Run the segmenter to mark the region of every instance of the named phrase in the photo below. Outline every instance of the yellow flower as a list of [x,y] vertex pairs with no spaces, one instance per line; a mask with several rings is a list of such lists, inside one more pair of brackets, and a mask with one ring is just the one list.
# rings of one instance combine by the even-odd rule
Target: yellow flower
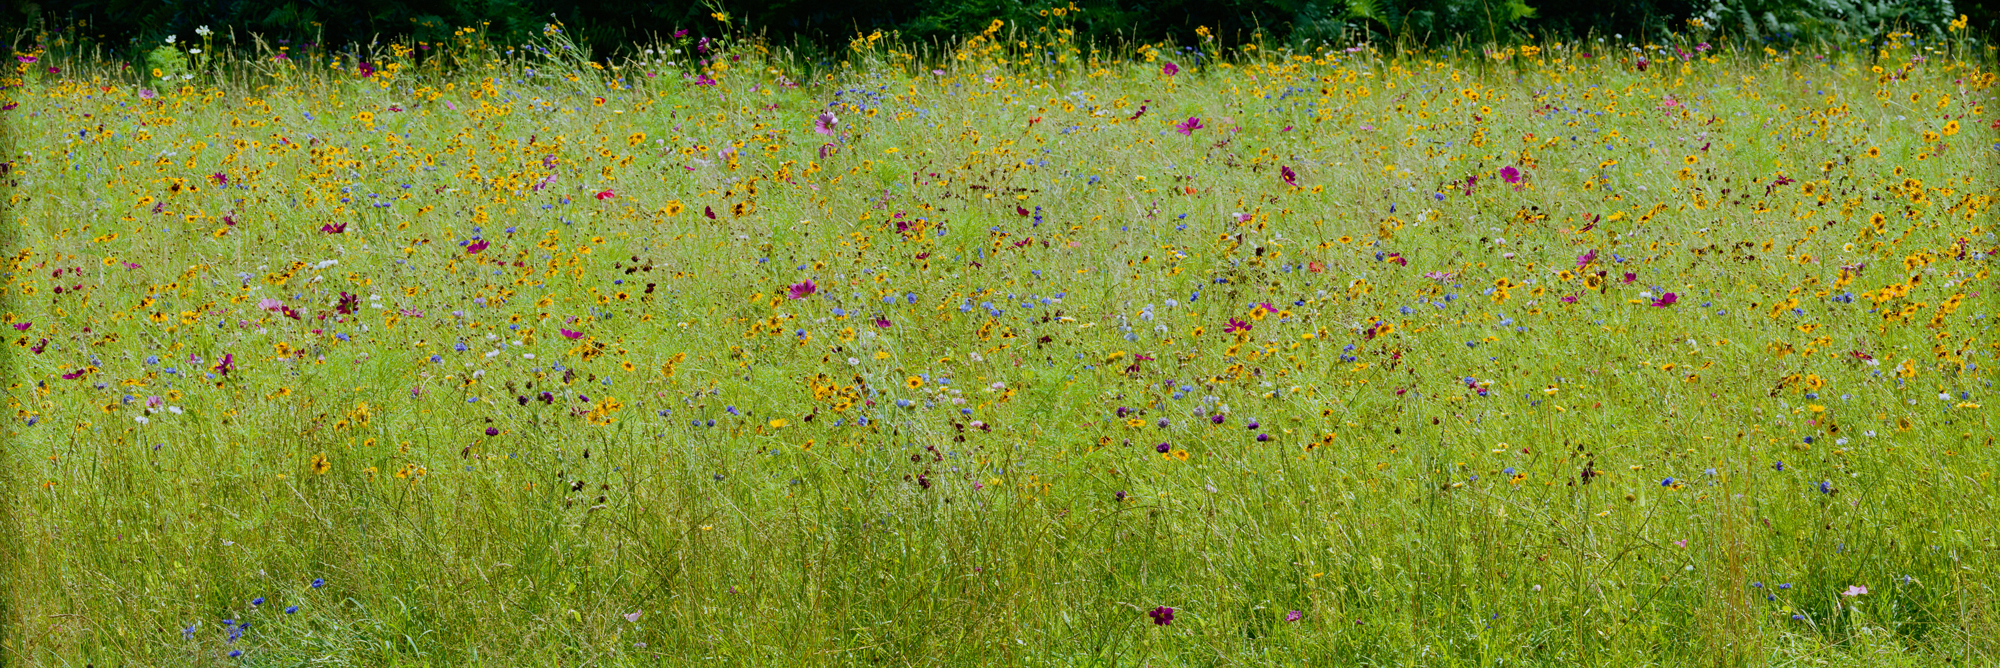
[[647,137],[645,133],[641,132],[635,132],[628,136],[627,141],[629,146],[637,146],[645,141]]
[[322,453],[316,455],[311,459],[310,466],[310,470],[315,474],[326,474],[330,469],[330,463],[327,457]]
[[913,375],[906,379],[906,386],[911,389],[917,389],[924,385],[925,381],[922,377]]

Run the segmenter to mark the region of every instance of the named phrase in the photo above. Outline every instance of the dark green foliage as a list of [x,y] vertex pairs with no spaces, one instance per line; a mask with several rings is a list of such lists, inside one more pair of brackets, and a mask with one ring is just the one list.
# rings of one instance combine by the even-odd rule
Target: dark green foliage
[[[137,45],[154,43],[167,34],[187,35],[199,25],[255,32],[269,38],[327,45],[331,49],[399,38],[436,42],[461,26],[483,26],[492,42],[517,43],[531,37],[546,21],[561,20],[574,38],[604,54],[625,45],[648,43],[682,28],[697,36],[747,32],[784,44],[836,47],[858,32],[895,31],[905,40],[941,40],[978,32],[996,19],[1023,25],[1067,24],[1089,42],[1198,42],[1194,29],[1205,26],[1226,46],[1259,38],[1301,45],[1307,41],[1345,43],[1369,39],[1435,47],[1517,41],[1528,36],[1622,35],[1628,39],[1657,38],[1670,31],[1688,31],[1690,18],[1705,18],[1712,30],[1749,40],[1778,43],[1878,37],[1895,28],[1935,34],[1960,13],[1969,14],[1974,34],[1990,34],[2000,17],[1986,2],[1941,0],[1636,0],[1616,2],[1597,0],[1076,0],[856,0],[852,2],[785,0],[751,3],[722,0],[607,0],[596,2],[537,0],[44,0],[0,11],[0,29],[83,25],[81,34],[111,48],[131,46],[134,61],[145,57]],[[711,16],[718,10],[730,13],[728,26]],[[1075,6],[1057,20],[1044,12]]]

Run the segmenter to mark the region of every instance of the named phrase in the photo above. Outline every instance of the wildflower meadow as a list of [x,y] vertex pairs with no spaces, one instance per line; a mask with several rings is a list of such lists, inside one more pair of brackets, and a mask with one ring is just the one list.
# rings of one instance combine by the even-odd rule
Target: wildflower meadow
[[1995,395],[2000,118],[1994,50],[1953,32],[1779,49],[1701,31],[1649,42],[1590,37],[1423,50],[1370,43],[1096,44],[1075,37],[1058,10],[1043,23],[999,23],[946,44],[864,33],[840,52],[807,55],[758,39],[663,36],[652,47],[594,55],[553,24],[526,45],[488,43],[479,29],[339,51],[209,28],[152,46],[142,68],[99,57],[60,32],[18,39],[0,96],[5,418],[0,453],[0,666],[504,666],[777,665],[1296,666],[1992,665],[2000,656],[2000,557]]

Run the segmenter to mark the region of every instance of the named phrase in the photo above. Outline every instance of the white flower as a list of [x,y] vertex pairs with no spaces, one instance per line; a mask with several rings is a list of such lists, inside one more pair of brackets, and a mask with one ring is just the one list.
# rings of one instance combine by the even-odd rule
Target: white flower
[[208,26],[202,25],[196,29],[196,32],[199,36],[206,37],[212,34],[213,32]]
[[170,45],[176,43],[177,39],[177,35],[168,35],[165,39],[165,43]]

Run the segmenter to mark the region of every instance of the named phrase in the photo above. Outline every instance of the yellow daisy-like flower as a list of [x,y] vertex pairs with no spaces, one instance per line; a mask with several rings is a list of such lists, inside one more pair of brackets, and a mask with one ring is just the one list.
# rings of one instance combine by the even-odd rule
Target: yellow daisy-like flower
[[330,460],[322,453],[312,457],[310,464],[310,470],[315,474],[323,475],[330,470]]
[[911,389],[916,389],[922,387],[925,382],[922,377],[913,375],[906,379],[906,386]]
[[646,134],[642,132],[635,132],[627,137],[628,145],[635,147],[644,142],[647,138]]

